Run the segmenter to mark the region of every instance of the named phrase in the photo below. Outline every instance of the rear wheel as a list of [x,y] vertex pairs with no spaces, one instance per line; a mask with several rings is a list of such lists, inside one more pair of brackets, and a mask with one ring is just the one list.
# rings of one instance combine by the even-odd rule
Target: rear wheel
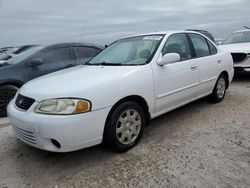
[[128,150],[136,145],[139,141],[143,133],[143,131],[145,124],[145,114],[143,110],[137,103],[133,102],[125,102],[117,107],[112,113],[108,120],[106,125],[104,138],[109,147],[114,150],[119,152],[123,152]]
[[226,93],[227,86],[227,82],[226,78],[222,73],[219,77],[213,90],[213,92],[209,97],[209,101],[217,103],[222,101]]
[[0,86],[0,117],[6,117],[7,115],[7,106],[12,99],[13,99],[18,89],[16,86],[8,85],[3,85],[5,86]]

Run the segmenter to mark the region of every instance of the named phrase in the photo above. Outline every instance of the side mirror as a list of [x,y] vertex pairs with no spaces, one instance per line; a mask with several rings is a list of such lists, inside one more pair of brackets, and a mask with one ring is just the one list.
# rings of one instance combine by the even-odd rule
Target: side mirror
[[180,55],[176,53],[169,53],[165,54],[159,62],[156,63],[160,66],[163,66],[167,64],[175,63],[180,61]]
[[38,66],[43,64],[43,59],[39,58],[35,58],[31,59],[28,63],[29,66]]

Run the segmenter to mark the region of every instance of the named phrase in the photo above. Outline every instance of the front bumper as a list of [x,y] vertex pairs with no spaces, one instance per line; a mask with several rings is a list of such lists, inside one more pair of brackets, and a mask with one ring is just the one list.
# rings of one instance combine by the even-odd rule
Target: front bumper
[[239,63],[235,63],[234,66],[235,72],[238,73],[249,73],[250,71],[250,55],[248,55],[246,59],[243,61]]
[[[102,142],[103,133],[106,119],[111,108],[111,107],[106,108],[86,113],[74,115],[48,115],[35,113],[33,110],[37,104],[36,102],[31,106],[29,110],[23,111],[17,108],[14,103],[13,99],[8,106],[7,111],[11,126],[12,125],[17,137],[24,142],[34,147],[45,150],[49,151],[58,152],[67,152],[76,150],[88,147],[99,144]],[[60,148],[55,146],[52,142],[52,139],[60,143]]]
[[244,67],[238,66],[234,66],[235,73],[242,73],[242,74],[246,73],[250,73],[250,66]]

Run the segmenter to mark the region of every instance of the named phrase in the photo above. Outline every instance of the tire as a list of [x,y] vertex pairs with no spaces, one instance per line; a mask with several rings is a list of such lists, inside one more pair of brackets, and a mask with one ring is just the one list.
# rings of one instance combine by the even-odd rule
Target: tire
[[3,85],[5,86],[0,86],[0,117],[6,117],[7,115],[7,106],[9,103],[14,97],[18,89],[18,87],[10,85]]
[[124,152],[130,149],[136,145],[142,137],[145,124],[146,121],[145,114],[141,106],[134,102],[125,102],[116,107],[109,117],[106,123],[104,137],[104,142],[113,150],[119,152]]
[[227,81],[226,77],[222,74],[221,74],[218,79],[216,83],[212,93],[209,97],[209,101],[213,103],[217,103],[221,102],[224,98],[226,93],[227,87]]

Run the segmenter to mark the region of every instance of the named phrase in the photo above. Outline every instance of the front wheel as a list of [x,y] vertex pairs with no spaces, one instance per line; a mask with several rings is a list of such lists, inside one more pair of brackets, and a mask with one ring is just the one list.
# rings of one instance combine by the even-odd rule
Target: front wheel
[[133,102],[125,102],[118,106],[112,113],[107,121],[105,129],[105,133],[104,138],[109,147],[114,150],[120,152],[124,152],[135,146],[139,141],[143,133],[143,131],[145,124],[145,114],[143,110],[137,103]]
[[8,85],[4,85],[6,86],[0,86],[0,117],[6,117],[7,115],[7,106],[9,103],[14,97],[18,89],[16,86]]
[[209,97],[209,101],[217,103],[222,101],[226,93],[227,85],[227,81],[225,76],[224,75],[220,75],[217,81],[212,93]]

